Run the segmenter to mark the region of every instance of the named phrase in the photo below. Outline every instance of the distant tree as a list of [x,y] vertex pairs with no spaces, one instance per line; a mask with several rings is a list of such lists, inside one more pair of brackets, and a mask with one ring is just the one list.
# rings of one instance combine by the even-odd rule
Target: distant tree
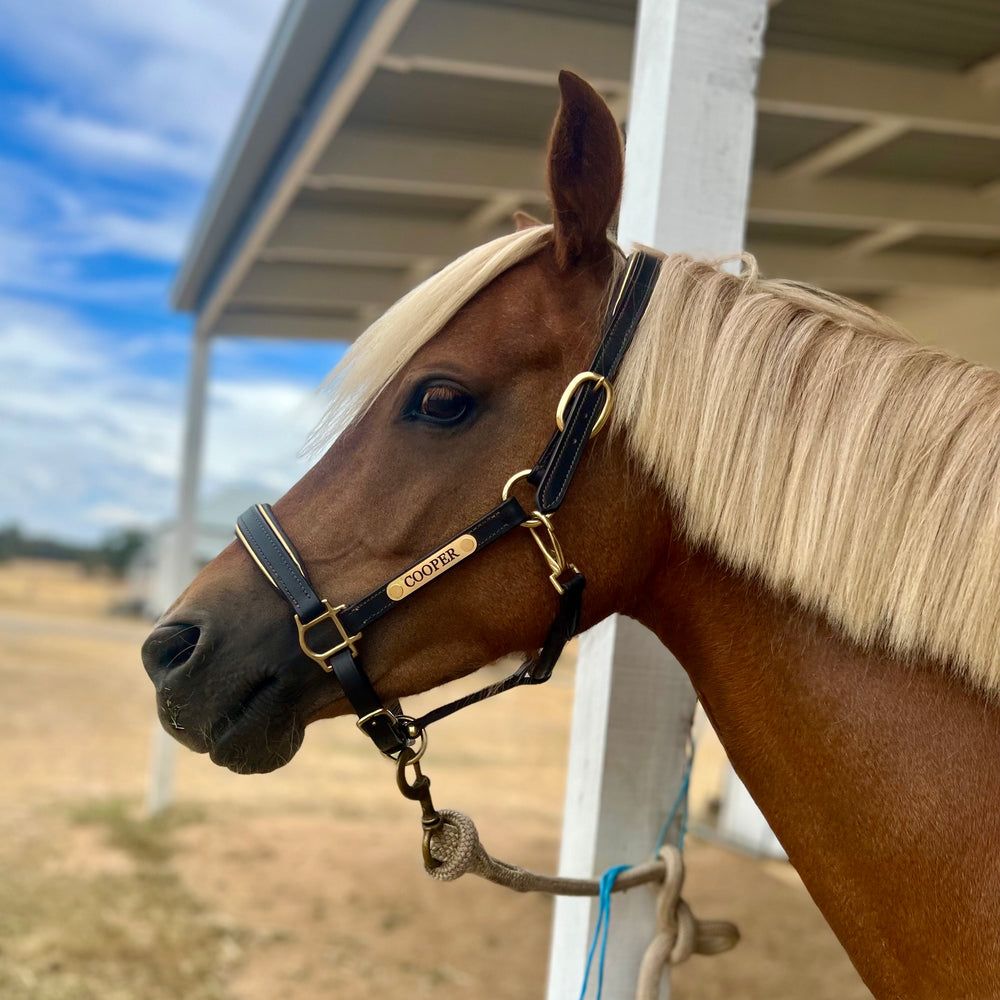
[[143,532],[133,529],[126,529],[112,533],[96,546],[84,546],[49,538],[26,536],[15,523],[0,527],[0,562],[18,558],[29,558],[79,562],[89,571],[108,571],[119,577],[125,574],[132,560],[145,543],[147,537]]
[[85,561],[91,550],[83,546],[48,538],[28,537],[15,523],[0,528],[0,561],[16,558],[34,558],[67,561]]
[[124,575],[134,558],[146,543],[147,537],[145,533],[135,529],[125,529],[109,536],[99,545],[96,553],[97,557],[97,562],[105,567],[114,575],[120,577]]
[[9,560],[16,557],[20,554],[20,548],[22,541],[22,537],[19,528],[13,524],[0,527],[0,562]]

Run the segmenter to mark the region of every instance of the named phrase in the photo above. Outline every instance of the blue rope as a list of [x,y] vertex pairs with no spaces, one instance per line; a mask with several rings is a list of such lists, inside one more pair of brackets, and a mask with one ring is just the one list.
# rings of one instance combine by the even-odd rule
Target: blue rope
[[654,853],[658,852],[665,842],[670,829],[679,810],[683,809],[678,840],[678,846],[682,851],[687,828],[688,814],[688,803],[687,799],[690,782],[695,745],[693,740],[689,744],[685,769],[679,790],[658,837]]
[[610,868],[601,875],[600,882],[600,890],[599,895],[600,907],[589,951],[579,1000],[585,1000],[592,963],[599,939],[601,942],[598,969],[598,982],[595,1000],[601,1000],[608,934],[610,920],[611,890],[616,877],[622,872],[629,869],[630,865],[618,865]]
[[[601,1000],[610,916],[612,886],[618,874],[629,869],[631,865],[618,865],[608,869],[601,875],[599,896],[600,906],[592,940],[590,946],[579,1000],[585,1000],[593,959],[600,940],[600,954],[598,962],[598,976],[596,1000]],[[694,755],[694,742],[690,741],[688,748],[687,759],[681,785],[657,840],[656,852],[662,847],[679,810],[682,810],[678,846],[682,850],[687,827],[688,814],[687,801]]]

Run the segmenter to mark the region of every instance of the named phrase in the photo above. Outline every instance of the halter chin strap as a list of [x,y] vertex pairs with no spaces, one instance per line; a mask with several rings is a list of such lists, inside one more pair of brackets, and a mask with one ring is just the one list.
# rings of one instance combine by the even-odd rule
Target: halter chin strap
[[[604,334],[590,369],[577,375],[566,388],[556,410],[556,430],[534,467],[510,477],[498,505],[464,531],[352,605],[333,606],[315,593],[299,556],[268,505],[258,503],[240,515],[235,532],[267,579],[292,606],[302,651],[336,677],[358,717],[358,725],[384,754],[394,756],[417,740],[427,725],[471,704],[519,685],[541,683],[548,679],[565,645],[578,630],[585,578],[564,556],[549,517],[562,503],[588,441],[605,425],[614,404],[613,380],[650,299],[660,265],[659,258],[642,250],[631,255],[607,316]],[[549,579],[559,596],[559,607],[541,650],[504,680],[414,719],[403,714],[397,701],[384,706],[362,667],[358,645],[364,629],[423,586],[516,527],[528,528],[551,572]],[[522,478],[536,487],[536,506],[529,515],[508,492]]]

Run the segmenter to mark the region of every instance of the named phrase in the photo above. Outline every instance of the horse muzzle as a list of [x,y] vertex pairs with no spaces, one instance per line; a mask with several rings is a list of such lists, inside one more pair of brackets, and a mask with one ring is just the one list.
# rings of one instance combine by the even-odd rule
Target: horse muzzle
[[[226,643],[215,641],[208,627],[187,622],[166,622],[157,626],[142,645],[142,662],[156,689],[158,718],[166,731],[186,747],[200,753],[208,753],[213,762],[242,774],[272,771],[290,761],[302,743],[307,712],[316,710],[310,695],[315,680],[309,662],[271,665],[260,648],[243,651],[241,656],[224,655]],[[235,668],[220,670],[221,660],[236,664]]]

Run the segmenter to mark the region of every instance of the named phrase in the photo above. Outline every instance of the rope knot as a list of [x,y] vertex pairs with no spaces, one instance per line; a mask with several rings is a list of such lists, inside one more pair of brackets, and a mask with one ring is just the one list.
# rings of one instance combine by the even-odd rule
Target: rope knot
[[665,866],[665,874],[657,898],[657,931],[644,954],[640,968],[637,992],[637,1000],[654,1000],[659,994],[659,986],[663,973],[668,966],[682,963],[695,953],[711,955],[731,949],[739,941],[739,932],[735,925],[727,921],[699,921],[693,914],[689,906],[680,896],[684,878],[684,866],[682,854],[676,846],[664,845],[658,853]]
[[443,881],[451,881],[457,879],[470,870],[475,872],[477,867],[476,862],[483,850],[475,824],[468,816],[458,810],[442,809],[439,814],[443,822],[439,828],[433,832],[430,847],[430,854],[439,864],[434,867],[426,867],[427,872],[434,878]]

